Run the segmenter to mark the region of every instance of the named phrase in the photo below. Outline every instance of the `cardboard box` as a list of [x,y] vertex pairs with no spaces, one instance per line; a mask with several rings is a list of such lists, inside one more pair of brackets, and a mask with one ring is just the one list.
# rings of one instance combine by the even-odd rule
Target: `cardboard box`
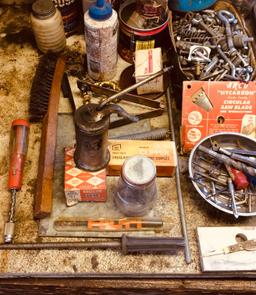
[[[136,50],[135,53],[135,76],[136,82],[140,82],[142,80],[159,71],[163,69],[162,59],[162,55],[161,48],[152,48],[154,49]],[[163,75],[162,75],[137,88],[137,94],[156,93],[164,91],[163,80]]]
[[219,82],[209,81],[191,81],[183,83],[182,119],[181,134],[181,140],[183,152],[188,152],[202,139],[208,135],[219,132],[238,132],[256,139],[256,82],[252,81],[247,83],[223,81]]
[[119,175],[121,171],[122,166],[126,158],[136,155],[140,154],[148,157],[152,159],[156,166],[157,172],[157,176],[174,176],[175,170],[177,163],[177,159],[175,143],[171,141],[158,141],[136,140],[110,140],[110,144],[109,148],[111,157],[107,170],[108,175]]
[[105,202],[107,197],[106,182],[106,171],[105,169],[95,172],[90,172],[86,171],[76,168],[73,156],[75,148],[65,148],[65,167],[64,184],[64,188],[67,206],[72,206],[80,202]]

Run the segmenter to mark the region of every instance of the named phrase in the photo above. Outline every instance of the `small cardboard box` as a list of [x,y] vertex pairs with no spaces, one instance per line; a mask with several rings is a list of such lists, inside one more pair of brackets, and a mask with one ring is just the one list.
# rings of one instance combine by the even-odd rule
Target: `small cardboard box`
[[210,81],[191,81],[183,83],[182,119],[181,136],[182,149],[184,153],[191,151],[196,144],[199,141],[208,135],[220,132],[238,132],[256,139],[256,82],[252,81],[247,83],[239,82],[222,81],[218,82]]
[[[137,83],[143,80],[149,76],[158,72],[163,69],[161,48],[155,48],[151,49],[135,50],[135,77]],[[162,75],[137,88],[137,92],[139,95],[149,93],[156,93],[164,91],[163,80],[163,75]]]
[[73,157],[74,152],[75,148],[65,148],[65,164],[64,187],[66,202],[67,206],[72,206],[80,202],[105,202],[107,197],[106,182],[106,171],[105,169],[95,172],[90,172],[82,170],[76,167]]
[[143,155],[148,157],[152,159],[156,166],[157,172],[157,176],[174,176],[175,170],[177,163],[177,159],[175,143],[171,141],[158,141],[136,140],[110,140],[110,144],[109,148],[111,157],[107,170],[108,175],[119,175],[121,171],[122,166],[126,158],[136,155]]

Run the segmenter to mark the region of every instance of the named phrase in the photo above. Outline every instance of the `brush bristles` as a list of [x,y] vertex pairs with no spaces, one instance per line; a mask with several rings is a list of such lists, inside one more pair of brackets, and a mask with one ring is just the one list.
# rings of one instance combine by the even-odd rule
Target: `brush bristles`
[[54,74],[58,56],[52,53],[48,53],[41,57],[38,66],[33,80],[30,94],[29,117],[31,122],[35,122],[42,121],[48,110],[49,97],[52,85],[52,82]]

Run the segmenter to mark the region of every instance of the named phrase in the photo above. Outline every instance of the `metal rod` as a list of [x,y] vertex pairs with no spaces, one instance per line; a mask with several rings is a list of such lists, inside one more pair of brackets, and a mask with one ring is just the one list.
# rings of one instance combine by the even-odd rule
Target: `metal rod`
[[220,179],[215,178],[210,176],[205,173],[199,171],[195,171],[194,174],[197,174],[205,178],[220,184],[222,185],[226,185],[227,183],[227,182],[219,180]]
[[143,132],[117,136],[113,137],[110,137],[110,139],[117,139],[136,140],[159,140],[166,139],[169,131],[165,128],[157,128],[150,131]]
[[[183,235],[185,243],[185,259],[187,264],[191,263],[192,259],[191,258],[191,254],[188,237],[186,221],[183,199],[181,188],[180,174],[179,161],[178,154],[177,156],[177,162],[175,178],[176,180],[176,188],[177,192],[178,202],[180,213],[180,217]],[[169,123],[171,134],[171,138],[174,143],[176,143],[175,136],[174,124],[173,119],[171,103],[170,88],[168,88],[167,91],[167,99],[168,111]]]
[[[151,111],[144,112],[144,113],[137,114],[135,115],[138,120],[141,120],[156,117],[162,115],[163,111],[163,109],[161,108],[159,109],[155,109]],[[132,121],[126,118],[122,118],[111,122],[109,128],[111,129],[126,125],[133,123]]]
[[[161,102],[159,101],[144,97],[144,96],[134,94],[126,93],[122,95],[119,99],[137,104],[143,105],[146,106],[153,108],[160,108],[161,106]],[[115,90],[101,86],[96,85],[91,83],[80,80],[78,80],[77,83],[78,87],[81,91],[82,93],[86,93],[86,91],[89,91],[82,88],[89,88],[89,90],[97,94],[110,96],[114,95],[119,92]]]
[[94,249],[121,249],[121,245],[120,241],[113,241],[111,242],[62,242],[40,243],[31,243],[9,244],[0,244],[0,250],[33,250],[46,249],[44,250],[55,249],[61,250],[66,249],[70,250],[73,249],[87,249],[85,250]]
[[235,191],[233,183],[231,178],[228,178],[228,187],[231,197],[231,202],[232,206],[233,214],[235,218],[238,218],[239,216],[237,209],[237,206],[235,198]]
[[100,280],[98,279],[109,280],[117,279],[134,280],[171,279],[178,279],[199,281],[206,280],[215,280],[217,279],[223,281],[228,279],[233,281],[242,280],[240,279],[247,281],[256,279],[256,272],[226,272],[196,273],[117,273],[109,272],[111,273],[87,272],[69,272],[55,273],[51,272],[47,273],[14,273],[10,272],[6,273],[1,272],[0,275],[0,279],[47,279],[51,280],[58,279],[70,279],[78,280],[76,279],[93,280]]
[[159,71],[145,79],[123,90],[111,96],[105,100],[98,106],[98,110],[101,110],[104,106],[110,102],[111,102],[116,99],[121,97],[123,95],[133,90],[138,88],[138,87],[143,85],[161,75],[162,75],[170,70],[173,67],[167,67]]
[[232,166],[236,169],[248,174],[252,176],[256,176],[256,169],[245,164],[232,159],[227,156],[223,154],[220,154],[204,146],[200,145],[199,145],[198,149],[202,152],[207,154],[211,157],[217,160],[218,162],[226,164],[229,166]]

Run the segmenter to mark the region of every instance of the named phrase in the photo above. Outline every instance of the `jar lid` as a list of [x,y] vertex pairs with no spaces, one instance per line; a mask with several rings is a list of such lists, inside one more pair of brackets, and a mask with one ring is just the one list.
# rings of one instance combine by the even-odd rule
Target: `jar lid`
[[34,16],[40,18],[40,19],[44,19],[48,18],[54,14],[56,10],[56,9],[52,0],[38,0],[34,2],[32,6],[32,12]]
[[132,184],[142,185],[148,183],[154,179],[156,175],[156,168],[154,162],[149,158],[145,156],[141,155],[134,155],[136,156],[129,157],[124,163],[122,169],[123,176]]

